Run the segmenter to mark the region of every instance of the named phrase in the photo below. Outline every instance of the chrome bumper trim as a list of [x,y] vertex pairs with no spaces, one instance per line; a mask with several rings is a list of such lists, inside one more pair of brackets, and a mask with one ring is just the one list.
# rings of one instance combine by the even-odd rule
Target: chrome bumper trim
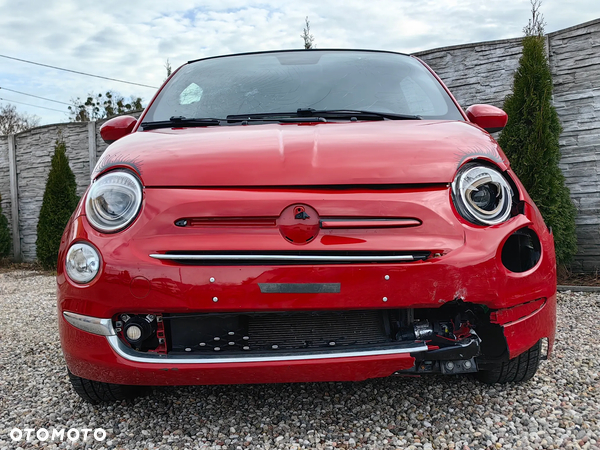
[[112,325],[111,319],[103,319],[65,311],[63,312],[63,316],[68,323],[81,330],[94,334],[104,336],[116,336],[116,333]]
[[263,255],[233,254],[204,254],[200,255],[178,254],[149,254],[151,258],[162,260],[189,261],[229,261],[233,262],[240,261],[281,261],[304,262],[308,261],[323,262],[383,262],[406,261],[414,261],[417,259],[412,255],[391,255],[369,256],[358,256],[354,255],[348,256],[333,255],[329,256],[323,255],[291,255],[283,254]]
[[405,354],[416,352],[428,351],[427,345],[423,343],[417,343],[395,348],[355,351],[345,351],[309,354],[293,354],[293,353],[269,356],[244,356],[216,357],[212,356],[203,358],[191,355],[181,355],[175,356],[152,353],[145,353],[141,357],[139,352],[135,351],[123,344],[117,336],[107,336],[108,343],[116,353],[123,358],[129,361],[141,363],[168,364],[207,364],[230,363],[276,362],[330,359],[335,358],[360,357]]

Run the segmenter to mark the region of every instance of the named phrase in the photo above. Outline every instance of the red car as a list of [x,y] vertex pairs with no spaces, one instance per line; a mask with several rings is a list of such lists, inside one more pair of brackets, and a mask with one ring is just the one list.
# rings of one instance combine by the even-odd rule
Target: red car
[[203,59],[185,64],[170,77],[138,120],[128,116],[111,119],[102,126],[102,139],[113,142],[95,166],[93,181],[65,230],[59,255],[58,273],[59,327],[63,351],[75,391],[89,402],[109,401],[134,395],[140,386],[364,380],[402,374],[474,374],[486,384],[527,381],[553,349],[556,315],[556,281],[553,236],[490,133],[504,128],[508,116],[494,106],[474,105],[464,112],[434,72],[418,58],[391,52],[352,50],[302,50],[243,54]]

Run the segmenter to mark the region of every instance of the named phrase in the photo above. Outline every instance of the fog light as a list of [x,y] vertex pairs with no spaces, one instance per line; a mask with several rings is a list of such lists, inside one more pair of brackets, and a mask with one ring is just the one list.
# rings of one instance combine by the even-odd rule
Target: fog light
[[541,245],[538,236],[532,229],[525,227],[514,232],[508,239],[504,245],[501,256],[502,262],[505,267],[512,272],[521,273],[530,270],[537,264],[541,257]]
[[69,249],[67,253],[65,265],[67,274],[72,281],[82,284],[89,283],[98,273],[100,266],[100,257],[95,248],[88,244],[81,242],[79,242],[72,245]]
[[125,332],[127,339],[131,342],[135,342],[139,340],[142,336],[142,327],[136,324],[131,324],[126,328]]

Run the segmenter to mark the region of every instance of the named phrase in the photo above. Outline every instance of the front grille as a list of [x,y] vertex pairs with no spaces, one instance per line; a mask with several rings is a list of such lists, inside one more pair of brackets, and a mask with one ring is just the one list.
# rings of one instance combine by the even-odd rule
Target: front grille
[[358,348],[362,346],[377,345],[393,342],[395,333],[393,324],[398,324],[398,312],[387,310],[366,310],[358,311],[287,312],[281,313],[216,314],[212,313],[191,315],[163,316],[169,336],[170,353],[205,353],[224,353],[283,352],[343,348]]

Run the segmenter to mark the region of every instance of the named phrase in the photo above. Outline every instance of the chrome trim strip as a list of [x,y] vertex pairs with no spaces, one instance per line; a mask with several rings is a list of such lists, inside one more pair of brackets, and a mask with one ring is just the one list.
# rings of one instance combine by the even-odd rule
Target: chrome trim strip
[[122,343],[116,335],[107,336],[108,342],[114,351],[123,358],[129,361],[141,363],[168,364],[203,364],[236,363],[268,362],[289,361],[315,360],[353,357],[376,356],[404,354],[426,351],[428,350],[427,345],[423,343],[415,344],[409,347],[386,349],[355,351],[342,351],[335,353],[328,353],[306,354],[302,355],[294,354],[289,354],[273,356],[240,356],[200,358],[190,355],[173,356],[154,353],[145,353],[144,356],[139,356],[139,352],[136,352]]
[[379,262],[402,261],[415,261],[414,255],[394,255],[366,256],[314,255],[274,255],[222,254],[188,255],[189,254],[149,254],[151,258],[162,260],[173,260],[190,261],[194,260],[235,261],[306,261],[329,262]]
[[104,319],[88,316],[66,311],[64,311],[63,316],[68,323],[81,330],[94,334],[104,336],[116,336],[116,333],[112,325],[111,319]]

